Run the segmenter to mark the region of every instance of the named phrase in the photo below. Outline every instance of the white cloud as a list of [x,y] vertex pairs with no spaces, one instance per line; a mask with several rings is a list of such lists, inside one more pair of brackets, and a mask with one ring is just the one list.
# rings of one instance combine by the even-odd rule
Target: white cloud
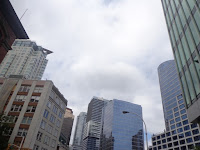
[[29,9],[22,19],[22,22],[30,38],[47,49],[54,51],[54,53],[48,56],[49,62],[44,77],[53,80],[54,84],[59,88],[68,100],[69,107],[72,108],[76,116],[82,111],[87,111],[87,105],[93,96],[99,96],[109,100],[115,98],[132,102],[142,105],[143,109],[143,115],[148,127],[148,132],[153,133],[163,131],[164,125],[161,100],[158,82],[157,71],[158,65],[164,61],[172,58],[172,54],[164,18],[160,1],[154,0],[114,0],[110,1],[96,0],[60,0],[56,1],[52,0],[45,1],[37,0],[32,1],[20,0],[10,0],[20,17],[24,10]]

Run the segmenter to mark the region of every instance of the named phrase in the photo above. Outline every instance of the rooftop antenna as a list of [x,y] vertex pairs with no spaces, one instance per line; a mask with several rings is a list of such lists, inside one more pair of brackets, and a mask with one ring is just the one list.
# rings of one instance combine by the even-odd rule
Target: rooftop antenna
[[24,13],[22,15],[19,20],[21,21],[21,20],[27,11],[29,9],[26,9]]

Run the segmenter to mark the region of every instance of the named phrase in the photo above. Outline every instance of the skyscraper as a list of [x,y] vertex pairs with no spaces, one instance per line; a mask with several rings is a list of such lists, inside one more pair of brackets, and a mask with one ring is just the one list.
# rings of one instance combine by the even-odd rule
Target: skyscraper
[[182,95],[181,86],[179,80],[175,62],[174,60],[169,60],[159,65],[158,69],[158,73],[161,93],[163,107],[164,117],[166,128],[167,129],[163,132],[158,134],[154,134],[152,137],[152,148],[149,150],[157,150],[161,149],[174,150],[187,150],[191,149],[195,146],[200,144],[200,138],[199,127],[196,123],[192,124],[189,123],[184,103],[184,99]]
[[82,146],[83,134],[86,121],[87,113],[85,112],[81,112],[77,118],[77,120],[75,130],[73,144],[73,150],[82,150]]
[[99,149],[100,139],[101,127],[102,109],[106,104],[109,101],[102,98],[94,97],[93,97],[88,106],[88,108],[86,122],[84,130],[83,140],[82,149],[85,150],[97,150]]
[[183,96],[185,100],[188,116],[190,122],[200,122],[200,53],[200,1],[198,0],[161,0],[162,2],[165,17],[169,34],[174,56],[178,70],[178,74],[181,82],[181,86],[183,91]]
[[62,127],[61,129],[60,142],[64,145],[68,147],[69,147],[69,145],[71,134],[73,124],[74,118],[73,112],[72,109],[68,108],[67,108],[66,109],[64,116]]
[[9,50],[4,59],[0,65],[0,77],[8,77],[11,75],[20,75],[24,76],[25,79],[34,79],[38,80],[41,79],[48,61],[46,58],[46,56],[52,52],[48,50],[43,48],[40,46],[36,45],[36,43],[29,40],[23,39],[16,39],[14,43],[12,45],[12,50]]
[[[108,102],[108,103],[103,109],[102,124],[102,128],[100,144],[100,150],[143,150],[144,148],[143,127],[143,123],[141,119],[137,115],[141,116],[142,118],[142,106],[138,105],[132,103],[114,99],[114,100]],[[138,115],[130,114],[125,114],[121,113],[124,111],[128,111],[136,114]]]

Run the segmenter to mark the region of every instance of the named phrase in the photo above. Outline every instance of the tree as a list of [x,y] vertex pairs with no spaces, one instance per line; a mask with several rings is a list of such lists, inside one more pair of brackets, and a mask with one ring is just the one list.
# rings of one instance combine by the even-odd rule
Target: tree
[[10,128],[11,130],[10,123],[8,123],[9,117],[2,114],[0,114],[0,148],[1,150],[5,150],[8,146],[8,139],[4,137],[6,136],[4,135],[8,135]]
[[200,146],[195,146],[194,150],[200,150]]

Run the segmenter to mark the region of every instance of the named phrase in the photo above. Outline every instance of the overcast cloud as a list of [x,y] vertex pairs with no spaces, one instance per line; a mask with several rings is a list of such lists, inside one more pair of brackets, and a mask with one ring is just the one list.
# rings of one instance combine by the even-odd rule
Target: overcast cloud
[[35,40],[37,44],[55,52],[47,57],[49,61],[44,75],[43,79],[47,79],[52,80],[68,100],[68,107],[72,108],[76,117],[82,111],[87,111],[87,106],[93,96],[102,97],[106,99],[118,99],[127,101],[142,105],[144,119],[146,122],[149,134],[156,133],[164,130],[164,124],[162,107],[157,72],[157,68],[160,63],[173,58],[160,0],[67,0],[11,0],[12,3],[19,17],[21,17],[24,11],[28,9],[21,21],[31,40]]

